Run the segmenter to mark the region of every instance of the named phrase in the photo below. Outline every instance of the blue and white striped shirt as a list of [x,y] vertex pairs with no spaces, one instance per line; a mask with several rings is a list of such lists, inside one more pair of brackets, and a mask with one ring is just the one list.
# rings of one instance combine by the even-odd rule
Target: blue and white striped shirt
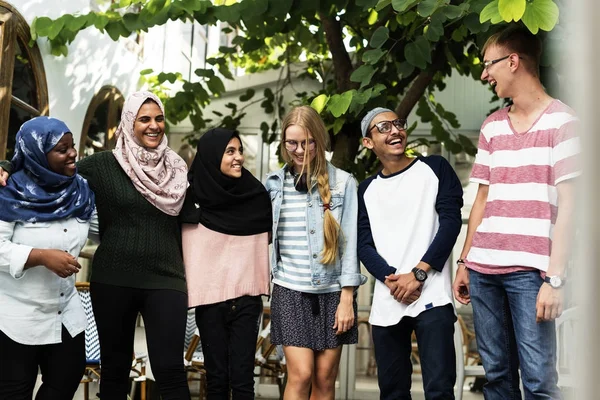
[[285,175],[283,190],[283,197],[280,214],[279,224],[277,228],[277,235],[279,242],[280,261],[278,261],[278,266],[281,272],[278,277],[273,279],[273,283],[294,290],[307,293],[319,293],[340,291],[340,286],[336,283],[325,288],[321,287],[317,290],[311,286],[311,268],[309,243],[307,237],[307,223],[306,218],[307,194],[295,190],[293,177],[288,171]]

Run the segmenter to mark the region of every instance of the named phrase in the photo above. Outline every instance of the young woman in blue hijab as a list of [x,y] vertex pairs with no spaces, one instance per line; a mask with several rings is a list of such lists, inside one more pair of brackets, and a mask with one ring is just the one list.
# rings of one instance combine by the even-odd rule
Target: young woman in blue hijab
[[75,275],[80,268],[77,257],[86,240],[95,202],[87,181],[77,174],[75,163],[77,155],[70,130],[62,121],[47,117],[37,117],[23,124],[17,134],[15,154],[12,160],[13,172],[5,186],[0,188],[0,399],[31,399],[39,369],[42,375],[42,383],[35,400],[72,399],[85,369],[85,331],[87,320],[75,287]]

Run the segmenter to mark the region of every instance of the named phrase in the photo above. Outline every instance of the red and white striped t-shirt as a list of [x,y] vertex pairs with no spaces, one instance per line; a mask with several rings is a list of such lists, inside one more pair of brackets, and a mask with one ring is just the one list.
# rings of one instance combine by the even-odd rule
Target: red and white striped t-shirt
[[483,219],[476,231],[466,261],[467,267],[482,273],[493,274],[507,273],[534,268],[545,272],[549,265],[552,240],[552,233],[558,210],[557,184],[581,174],[576,160],[579,150],[579,139],[576,131],[577,119],[572,109],[555,99],[525,133],[516,133],[508,116],[508,107],[495,112],[484,121],[479,138],[478,151],[471,175],[470,182],[490,185]]

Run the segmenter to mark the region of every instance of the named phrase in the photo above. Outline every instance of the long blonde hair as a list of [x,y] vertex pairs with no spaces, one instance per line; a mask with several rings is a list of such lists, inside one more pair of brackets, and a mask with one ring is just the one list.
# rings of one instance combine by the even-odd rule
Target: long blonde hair
[[293,161],[285,146],[287,128],[293,125],[303,128],[307,135],[305,149],[309,148],[308,143],[308,134],[312,135],[315,142],[315,158],[311,163],[309,155],[310,151],[305,151],[303,169],[299,174],[307,173],[309,190],[316,184],[324,206],[324,218],[323,222],[324,240],[324,248],[321,255],[323,264],[331,264],[335,262],[338,256],[341,230],[340,226],[329,208],[331,196],[325,151],[329,149],[329,135],[325,126],[318,113],[311,106],[300,106],[292,109],[282,121],[282,135],[280,153],[289,166],[293,166]]

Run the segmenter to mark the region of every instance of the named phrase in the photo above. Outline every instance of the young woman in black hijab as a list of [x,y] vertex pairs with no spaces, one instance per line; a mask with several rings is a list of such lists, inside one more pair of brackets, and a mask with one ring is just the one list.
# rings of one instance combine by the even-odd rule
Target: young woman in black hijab
[[271,200],[262,183],[243,167],[244,160],[242,144],[238,132],[224,129],[212,129],[202,136],[198,143],[198,150],[188,174],[190,185],[180,217],[182,224],[182,240],[188,290],[189,308],[196,307],[196,322],[199,328],[207,375],[207,399],[229,399],[230,390],[234,399],[254,399],[254,382],[253,377],[255,346],[258,334],[260,316],[263,308],[261,295],[268,295],[270,283],[269,270],[268,237],[272,224]]

